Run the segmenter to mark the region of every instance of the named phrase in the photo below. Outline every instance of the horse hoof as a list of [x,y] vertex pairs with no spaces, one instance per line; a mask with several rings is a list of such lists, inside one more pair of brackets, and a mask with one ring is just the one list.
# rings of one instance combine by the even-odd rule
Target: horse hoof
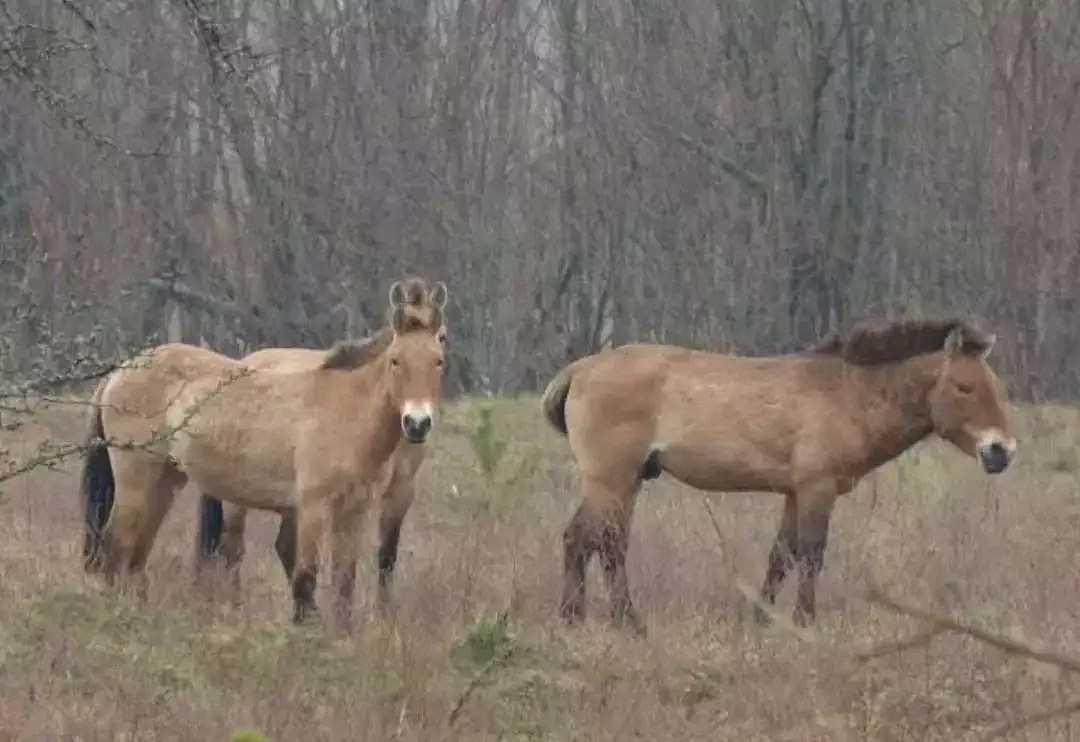
[[319,619],[319,609],[313,604],[303,606],[298,606],[294,612],[293,621],[294,625],[302,625],[314,623]]
[[793,614],[793,621],[796,626],[800,628],[809,628],[814,622],[814,615],[803,610],[796,609]]
[[770,626],[773,622],[772,616],[762,607],[758,605],[755,605],[753,611],[755,620],[758,626],[765,627]]
[[639,638],[646,638],[648,633],[645,622],[638,616],[636,612],[631,611],[624,614],[612,616],[612,621],[615,626],[630,633]]
[[585,618],[585,611],[583,606],[563,604],[558,612],[560,616],[568,625],[572,626],[582,622]]

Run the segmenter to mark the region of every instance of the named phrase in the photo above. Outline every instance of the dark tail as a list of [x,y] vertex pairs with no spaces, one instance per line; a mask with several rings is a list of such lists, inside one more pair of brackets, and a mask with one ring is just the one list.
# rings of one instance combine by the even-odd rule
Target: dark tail
[[200,499],[199,510],[199,518],[197,538],[197,558],[200,562],[212,559],[217,553],[220,547],[223,529],[223,508],[220,500],[204,494]]
[[113,506],[115,489],[115,482],[101,417],[100,394],[104,386],[104,380],[92,395],[80,489],[84,510],[84,542],[83,546],[84,568],[87,572],[97,572],[103,567],[103,532]]
[[565,435],[567,434],[567,426],[565,412],[565,406],[574,372],[578,369],[579,360],[560,370],[547,386],[542,396],[542,405],[546,419],[556,430]]

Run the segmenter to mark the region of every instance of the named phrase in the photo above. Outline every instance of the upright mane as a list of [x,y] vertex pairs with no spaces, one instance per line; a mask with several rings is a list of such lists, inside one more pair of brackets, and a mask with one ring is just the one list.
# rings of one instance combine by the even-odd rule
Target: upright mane
[[[394,284],[391,290],[391,303],[387,313],[388,323],[396,308],[401,307],[405,310],[406,331],[433,329],[429,324],[442,323],[442,315],[437,299],[433,299],[432,287],[423,278],[410,277]],[[386,326],[365,339],[340,341],[328,352],[320,367],[324,369],[353,370],[365,366],[380,357],[393,341],[394,331],[391,326]]]
[[864,322],[853,327],[846,335],[835,331],[831,333],[808,351],[815,354],[835,356],[855,365],[880,365],[901,362],[910,358],[939,351],[945,347],[946,340],[953,331],[959,330],[963,341],[963,351],[967,353],[979,353],[994,343],[987,335],[961,319],[944,319],[916,320],[911,319],[892,322]]
[[374,335],[358,340],[341,341],[335,344],[327,354],[321,365],[322,369],[331,369],[348,370],[360,368],[379,357],[389,345],[393,335],[392,331],[384,327]]

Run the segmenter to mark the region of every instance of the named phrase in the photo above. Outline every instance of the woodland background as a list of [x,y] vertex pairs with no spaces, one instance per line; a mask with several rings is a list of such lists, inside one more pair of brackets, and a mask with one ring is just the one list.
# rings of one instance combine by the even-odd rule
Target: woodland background
[[494,0],[168,0],[0,0],[0,374],[62,375],[170,336],[237,355],[268,344],[324,346],[345,335],[364,335],[380,323],[388,284],[408,271],[448,281],[454,390],[500,392],[534,389],[565,361],[606,345],[642,339],[755,352],[791,350],[862,317],[968,313],[999,335],[996,363],[1020,397],[1039,400],[1080,394],[1080,343],[1074,342],[1080,280],[1080,124],[1080,3],[1063,0]]

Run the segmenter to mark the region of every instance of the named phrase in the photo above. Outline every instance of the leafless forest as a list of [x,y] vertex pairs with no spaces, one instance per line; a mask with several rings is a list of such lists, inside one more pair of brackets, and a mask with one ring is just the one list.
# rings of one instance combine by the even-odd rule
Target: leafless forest
[[[0,0],[0,740],[270,739],[511,740],[952,741],[1076,742],[1080,737],[1080,447],[1080,316],[1080,2],[1055,0]],[[288,624],[289,589],[271,550],[278,521],[253,512],[237,604],[190,581],[196,497],[177,503],[150,558],[149,601],[122,598],[80,571],[78,469],[86,386],[53,383],[92,378],[133,351],[166,339],[205,344],[233,356],[271,345],[325,346],[381,326],[390,282],[412,273],[449,284],[450,393],[402,540],[393,618],[377,618],[371,593],[358,596],[365,620],[352,637]],[[744,620],[776,530],[779,498],[702,494],[661,478],[639,498],[629,559],[630,579],[651,631],[643,641],[608,628],[601,576],[590,573],[590,622],[569,631],[556,616],[562,573],[561,532],[579,502],[566,442],[543,424],[534,392],[567,360],[609,345],[644,339],[762,354],[796,349],[862,318],[966,314],[999,337],[990,361],[1010,386],[1021,447],[1017,463],[993,479],[946,444],[921,446],[872,474],[836,508],[813,632]],[[928,617],[865,599],[877,586]],[[358,579],[373,592],[375,561],[367,560]]]
[[386,285],[407,271],[445,279],[451,287],[455,389],[532,390],[557,364],[607,344],[642,338],[760,353],[791,349],[861,317],[968,312],[1000,334],[999,367],[1026,398],[1062,397],[1080,392],[1075,338],[1080,127],[1074,115],[1080,91],[1080,5],[1062,0],[855,1],[663,0],[401,0],[397,2],[1,0],[0,11],[0,335],[4,367],[21,371],[39,363],[55,373],[88,353],[108,359],[167,334],[233,354],[267,344],[323,345],[380,323]]

